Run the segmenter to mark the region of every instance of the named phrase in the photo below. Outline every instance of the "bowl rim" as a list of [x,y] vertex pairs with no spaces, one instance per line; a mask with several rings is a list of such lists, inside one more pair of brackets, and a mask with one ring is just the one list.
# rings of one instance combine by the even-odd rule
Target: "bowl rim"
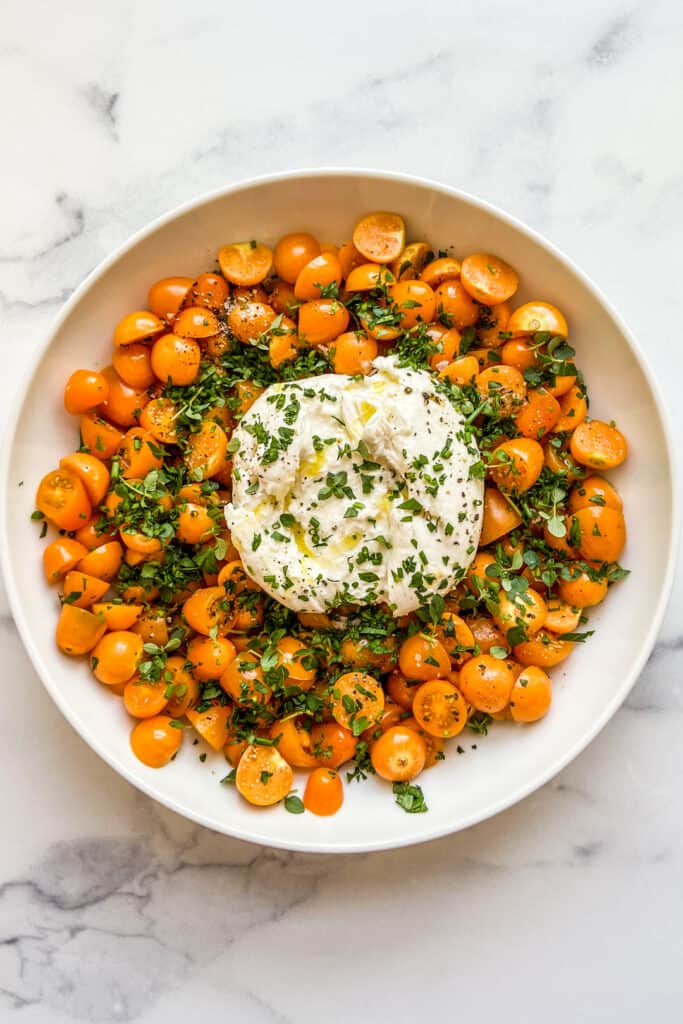
[[[489,202],[457,188],[423,176],[374,168],[325,166],[297,168],[254,176],[205,192],[172,208],[138,229],[92,269],[59,310],[25,368],[9,412],[0,453],[0,559],[12,617],[33,666],[47,692],[72,727],[100,758],[133,786],[176,813],[215,832],[260,845],[299,852],[318,853],[365,853],[415,845],[464,830],[518,803],[552,779],[587,747],[618,710],[637,680],[655,644],[672,589],[679,537],[679,484],[670,419],[658,383],[634,334],[591,278],[549,240],[517,218]],[[632,352],[652,392],[665,441],[670,484],[671,526],[667,540],[667,563],[657,602],[651,612],[649,627],[637,658],[606,706],[580,737],[527,783],[469,815],[456,826],[425,827],[419,835],[411,834],[381,842],[326,843],[273,839],[259,832],[217,821],[156,790],[156,786],[117,762],[78,714],[72,703],[61,696],[35,643],[22,608],[14,576],[10,570],[7,510],[10,459],[19,423],[19,414],[39,367],[55,336],[89,287],[117,261],[140,242],[180,216],[209,202],[253,187],[297,179],[337,177],[378,179],[415,185],[453,197],[504,222],[537,243],[580,280],[611,317]]]

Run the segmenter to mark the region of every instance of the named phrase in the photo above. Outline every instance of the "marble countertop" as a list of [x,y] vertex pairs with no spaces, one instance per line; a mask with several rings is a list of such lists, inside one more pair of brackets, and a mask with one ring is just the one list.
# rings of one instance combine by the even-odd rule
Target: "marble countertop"
[[[679,1019],[683,992],[678,925],[683,908],[683,821],[679,783],[683,769],[683,590],[678,583],[653,656],[624,707],[583,755],[551,783],[519,805],[474,829],[421,847],[346,859],[287,855],[213,835],[157,806],[120,779],[86,747],[47,699],[14,630],[4,597],[0,606],[3,830],[0,845],[0,1020],[9,1024],[129,1021],[172,1024],[200,1013],[248,1022],[405,1021],[454,1015],[476,1021],[575,1022]],[[0,265],[0,341],[7,368],[0,379],[1,417],[20,371],[63,301],[91,268],[130,233],[180,201],[252,174],[304,165],[363,165],[426,174],[500,204],[551,238],[592,275],[634,328],[657,375],[679,437],[683,435],[681,303],[678,275],[683,207],[681,122],[683,9],[676,0],[625,4],[620,0],[458,3],[394,1],[390,8],[350,0],[333,10],[317,3],[240,5],[214,0],[94,3],[4,0],[0,60],[3,106]]]

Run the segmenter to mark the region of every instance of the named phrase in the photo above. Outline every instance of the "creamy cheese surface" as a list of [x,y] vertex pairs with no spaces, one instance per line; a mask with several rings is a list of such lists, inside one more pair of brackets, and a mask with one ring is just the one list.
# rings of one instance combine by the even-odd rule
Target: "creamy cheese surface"
[[227,524],[249,575],[269,594],[294,611],[321,612],[340,604],[386,603],[397,616],[421,607],[435,593],[446,594],[456,584],[474,557],[481,528],[483,481],[470,478],[470,467],[480,458],[475,443],[462,441],[463,420],[446,397],[436,390],[430,373],[398,367],[394,359],[382,357],[375,360],[373,373],[361,379],[333,373],[269,386],[248,411],[233,434],[233,493],[225,512]]

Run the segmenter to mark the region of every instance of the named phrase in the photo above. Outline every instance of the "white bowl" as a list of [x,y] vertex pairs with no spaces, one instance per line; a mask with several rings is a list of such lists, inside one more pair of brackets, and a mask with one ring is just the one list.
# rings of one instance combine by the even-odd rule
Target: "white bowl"
[[[653,646],[672,580],[675,514],[671,447],[654,383],[631,334],[584,274],[537,234],[490,205],[439,184],[400,175],[356,170],[298,171],[255,180],[191,202],[145,228],[96,269],[68,301],[43,345],[19,399],[5,443],[1,473],[1,551],[13,614],[28,652],[51,697],[89,745],[131,783],[180,814],[220,832],[268,845],[320,852],[366,851],[419,842],[464,828],[502,810],[541,786],[578,754],[606,723],[629,692]],[[75,422],[62,411],[62,386],[74,367],[102,367],[110,362],[113,325],[127,311],[144,306],[149,283],[170,274],[195,274],[213,265],[217,250],[228,241],[254,237],[270,244],[287,231],[303,229],[332,242],[346,241],[359,214],[378,208],[398,210],[407,220],[408,236],[459,252],[492,251],[513,263],[521,274],[520,301],[537,297],[559,305],[568,317],[571,337],[588,382],[594,416],[616,420],[630,442],[630,459],[612,476],[624,499],[630,537],[622,560],[633,572],[590,617],[597,634],[554,672],[554,702],[548,717],[533,727],[495,726],[485,739],[466,732],[461,742],[467,753],[455,754],[420,779],[430,811],[411,816],[395,805],[390,785],[376,779],[348,786],[343,811],[329,819],[287,813],[283,807],[255,810],[219,781],[228,770],[222,757],[210,752],[204,764],[197,757],[203,748],[186,741],[176,761],[158,772],[139,763],[129,749],[130,723],[120,701],[95,682],[85,661],[70,660],[58,652],[53,639],[58,609],[56,592],[44,584],[36,524],[29,519],[37,483],[76,442]]]

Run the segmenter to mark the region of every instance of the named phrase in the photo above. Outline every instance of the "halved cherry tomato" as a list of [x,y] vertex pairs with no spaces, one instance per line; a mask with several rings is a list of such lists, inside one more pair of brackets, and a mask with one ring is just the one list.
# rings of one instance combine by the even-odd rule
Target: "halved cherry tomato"
[[533,344],[525,337],[519,337],[508,341],[502,346],[501,353],[501,358],[503,363],[514,367],[522,373],[536,364],[537,360],[537,351]]
[[148,719],[160,714],[166,707],[168,703],[168,699],[165,695],[166,686],[163,682],[149,683],[135,679],[128,682],[124,687],[123,696],[124,707],[131,716],[142,719]]
[[479,543],[479,547],[484,547],[495,541],[520,525],[521,517],[500,491],[488,485],[485,489],[482,528]]
[[196,433],[191,434],[188,440],[188,450],[185,458],[185,462],[192,479],[206,480],[217,475],[225,467],[228,441],[226,433],[220,425],[212,420],[204,420]]
[[513,367],[502,364],[498,364],[489,367],[478,374],[475,384],[480,395],[489,402],[500,415],[511,415],[520,408],[527,394],[527,387],[525,379],[519,371]]
[[231,283],[239,286],[248,287],[259,284],[267,278],[273,264],[273,253],[268,247],[262,244],[251,241],[230,244],[221,248],[218,254],[218,260],[223,276]]
[[520,626],[529,634],[533,634],[539,631],[545,624],[547,616],[547,606],[542,596],[532,588],[528,588],[525,592],[519,594],[513,599],[501,590],[499,593],[497,606],[492,616],[496,624],[506,635],[509,630]]
[[544,463],[544,450],[537,441],[523,437],[504,442],[495,449],[492,455],[492,463],[489,468],[492,479],[500,490],[515,493],[522,493],[534,485],[540,477]]
[[121,565],[123,554],[123,547],[117,540],[102,544],[86,553],[79,562],[77,568],[78,572],[93,576],[101,580],[110,581],[116,577]]
[[237,653],[234,643],[224,637],[212,637],[196,636],[189,642],[187,649],[187,661],[192,665],[192,672],[196,679],[203,681],[219,678],[228,666],[236,657]]
[[577,462],[593,469],[614,469],[624,461],[628,453],[628,444],[623,434],[613,425],[597,420],[581,423],[573,433],[570,442],[570,450]]
[[122,476],[129,480],[142,479],[152,470],[161,468],[163,461],[156,439],[142,427],[134,427],[127,431],[122,441],[120,451]]
[[618,560],[626,543],[626,526],[623,512],[612,508],[593,505],[578,510],[572,516],[580,531],[579,549],[584,558],[601,562],[614,562]]
[[330,768],[319,767],[310,773],[305,788],[303,801],[305,809],[319,816],[331,816],[338,812],[343,803],[344,795],[342,782],[337,772]]
[[383,286],[394,284],[394,277],[390,270],[384,265],[375,263],[365,263],[353,268],[349,274],[345,285],[347,292],[368,291]]
[[77,370],[72,373],[67,382],[64,393],[64,405],[67,412],[73,415],[80,414],[96,407],[108,397],[109,384],[106,378],[99,372],[86,370]]
[[575,646],[574,642],[564,640],[547,631],[543,630],[532,638],[514,647],[514,657],[525,666],[535,665],[545,668],[556,666],[568,657]]
[[163,444],[173,444],[177,442],[177,432],[176,421],[179,411],[175,403],[168,398],[160,397],[152,400],[146,404],[140,416],[140,426],[144,429],[157,441]]
[[450,611],[445,611],[435,629],[435,634],[452,661],[457,665],[461,664],[471,656],[474,646],[474,637],[467,623],[455,613]]
[[36,496],[36,507],[44,516],[58,528],[68,531],[76,530],[91,517],[91,504],[83,481],[72,469],[59,469],[50,472],[43,477],[39,485]]
[[[148,536],[147,534],[133,530],[124,525],[120,529],[120,536],[123,543],[130,551],[142,556],[152,556],[162,551],[162,545],[160,539],[156,536]],[[130,559],[126,556],[127,564],[137,564],[145,558]]]
[[93,506],[99,505],[103,499],[109,487],[110,476],[109,471],[102,461],[93,455],[82,452],[76,452],[60,459],[60,467],[72,471],[80,478],[84,485],[90,501]]
[[231,708],[221,705],[214,705],[201,711],[189,708],[184,712],[188,720],[201,737],[213,750],[218,751],[224,747],[227,741],[229,733],[229,724],[232,712]]
[[187,669],[187,658],[179,656],[167,657],[163,678],[170,696],[166,711],[175,718],[180,718],[199,701],[199,685],[192,672]]
[[317,240],[310,234],[303,232],[287,234],[277,242],[273,255],[273,262],[276,273],[284,282],[293,285],[304,266],[321,253],[321,249]]
[[176,537],[180,542],[194,545],[206,540],[214,533],[215,521],[208,513],[205,507],[188,501],[182,505],[179,510],[176,531]]
[[121,379],[130,387],[137,390],[143,390],[149,387],[155,380],[155,375],[152,369],[149,345],[141,343],[134,343],[115,350],[112,359],[113,368]]
[[303,303],[299,310],[299,332],[302,338],[311,345],[325,344],[332,341],[347,330],[349,322],[349,313],[345,306],[338,299],[318,299]]
[[269,304],[257,301],[246,301],[233,304],[228,313],[227,322],[230,332],[240,341],[246,344],[252,343],[258,339],[267,332],[276,319],[275,310]]
[[[106,400],[102,402],[98,408],[99,413],[120,427],[130,427],[136,423],[142,410],[149,400],[149,396],[146,390],[130,388],[120,377],[111,365],[102,371],[109,384],[109,391]],[[96,450],[93,454],[99,454]]]
[[488,654],[493,647],[506,647],[506,639],[490,617],[486,616],[476,616],[466,620],[469,627],[475,639],[475,642],[481,654]]
[[514,721],[527,723],[536,721],[543,717],[549,710],[552,698],[552,691],[551,680],[543,669],[536,666],[528,666],[517,677],[513,686],[510,697],[510,708],[511,716]]
[[304,341],[297,336],[294,323],[288,317],[283,317],[277,330],[272,330],[269,341],[269,356],[271,364],[275,369],[283,364],[293,360],[307,347]]
[[251,745],[247,746],[237,766],[235,782],[237,790],[248,802],[257,806],[268,806],[278,803],[288,794],[292,786],[293,778],[292,769],[274,746]]
[[524,436],[538,440],[554,429],[561,415],[561,408],[556,398],[544,389],[537,389],[528,391],[526,400],[515,416],[518,431]]
[[341,675],[334,683],[332,689],[332,712],[335,719],[339,724],[358,734],[381,717],[384,706],[384,692],[379,682],[372,676],[362,672],[349,672]]
[[119,321],[114,332],[114,346],[118,347],[150,339],[163,331],[166,326],[165,322],[153,313],[139,310],[129,313]]
[[291,316],[295,315],[298,304],[293,288],[291,284],[281,279],[277,279],[274,283],[268,296],[268,301],[277,314]]
[[198,376],[201,357],[201,351],[198,343],[191,337],[180,337],[172,333],[168,333],[161,336],[155,341],[151,351],[151,364],[155,375],[163,383],[178,386],[186,386],[192,383]]
[[502,710],[508,703],[514,680],[513,674],[505,662],[488,654],[481,654],[470,659],[461,667],[459,680],[460,689],[466,701],[478,710],[490,713]]
[[513,336],[533,334],[537,332],[549,332],[554,335],[566,338],[568,334],[567,321],[559,309],[549,303],[534,301],[525,304],[514,310],[508,323],[507,329]]
[[177,276],[178,277],[168,277],[155,282],[150,289],[148,295],[148,304],[151,311],[158,317],[167,321],[171,321],[178,311],[193,284],[193,278]]
[[46,546],[43,552],[43,568],[48,583],[54,583],[64,578],[67,573],[74,568],[87,553],[87,548],[76,540],[65,537],[60,537]]
[[202,339],[209,338],[219,333],[220,323],[212,311],[202,306],[190,306],[180,311],[173,323],[173,334],[181,338]]
[[104,459],[111,458],[119,449],[124,433],[103,418],[92,413],[85,413],[80,420],[80,432],[83,444],[88,450],[99,458]]
[[335,722],[327,722],[314,725],[311,730],[311,749],[319,764],[332,768],[338,768],[343,764],[353,759],[355,755],[358,741],[351,730]]
[[356,224],[353,234],[353,242],[356,248],[368,261],[385,264],[390,263],[398,258],[405,246],[405,225],[403,220],[398,214],[383,212],[375,212],[365,216]]
[[234,612],[231,605],[231,601],[227,598],[224,587],[220,586],[197,589],[183,604],[183,615],[190,628],[205,636],[210,636],[213,630],[217,630],[219,635],[224,634],[231,626],[234,619]]
[[315,767],[320,763],[312,752],[313,744],[310,731],[306,726],[303,716],[295,716],[274,722],[270,730],[270,738],[277,740],[277,748],[288,764],[296,768],[308,768]]
[[93,672],[98,679],[107,685],[117,685],[121,683],[125,683],[132,678],[137,669],[143,653],[143,641],[141,637],[133,632],[125,630],[109,632],[101,639],[93,651],[92,660]]
[[402,672],[394,670],[389,677],[385,685],[386,690],[388,694],[398,705],[406,710],[412,710],[413,699],[417,689],[417,684],[410,682]]
[[229,296],[230,290],[229,286],[225,279],[219,275],[212,273],[204,273],[199,276],[192,286],[192,301],[194,306],[200,306],[219,311],[224,305]]
[[220,684],[224,691],[229,694],[236,703],[252,703],[265,704],[271,701],[272,691],[266,682],[259,655],[246,651],[237,654],[224,670],[220,677]]
[[426,265],[420,274],[420,279],[428,283],[431,287],[435,289],[441,284],[446,281],[459,278],[461,271],[461,262],[454,257],[450,256],[437,258]]
[[[452,363],[459,352],[462,339],[460,332],[455,328],[446,328],[440,324],[434,324],[427,328],[426,333],[438,350],[428,358],[431,368],[436,371],[442,370]],[[475,373],[479,372],[477,366]]]
[[433,320],[436,310],[436,296],[431,287],[423,281],[410,279],[398,282],[390,287],[389,291],[390,297],[395,306],[400,317],[402,329],[408,330],[420,323],[428,323]]
[[277,642],[278,660],[278,667],[283,666],[287,673],[286,683],[291,686],[297,686],[305,690],[309,690],[315,681],[316,675],[315,660],[310,649],[302,641],[290,636],[285,636]]
[[56,630],[56,639],[57,645],[62,652],[71,656],[76,656],[84,654],[92,650],[103,636],[107,628],[104,619],[100,616],[84,609],[68,604],[63,604]]
[[391,270],[396,280],[404,280],[413,279],[420,276],[430,251],[428,244],[424,242],[415,242],[407,245],[391,265]]
[[100,602],[92,605],[92,613],[102,616],[108,629],[114,631],[125,631],[130,629],[139,618],[145,607],[141,604],[130,604],[110,602]]
[[321,288],[333,285],[340,286],[342,279],[342,269],[337,256],[333,253],[325,252],[315,257],[303,266],[296,278],[295,287],[295,297],[301,301],[316,299],[321,297]]
[[581,615],[581,610],[570,605],[561,599],[555,598],[551,598],[547,604],[547,613],[545,622],[545,626],[554,634],[562,635],[576,631],[580,623]]
[[344,332],[336,338],[331,352],[334,369],[336,373],[353,375],[369,373],[372,368],[372,363],[378,354],[378,348],[377,341],[360,331]]
[[339,653],[342,662],[355,669],[370,670],[375,669],[381,673],[386,671],[394,665],[396,658],[396,643],[393,637],[384,637],[380,642],[375,644],[378,649],[374,650],[366,638],[355,640],[348,636],[342,641]]
[[364,256],[358,251],[352,241],[349,241],[340,246],[338,253],[338,257],[341,265],[344,278],[348,278],[352,270],[366,261]]
[[416,692],[412,710],[415,718],[423,730],[433,736],[447,739],[458,735],[464,728],[467,722],[467,706],[460,691],[446,679],[437,678],[423,683]]
[[442,379],[446,379],[454,383],[471,383],[478,374],[480,369],[477,359],[469,355],[457,359],[447,365],[440,371],[439,376]]
[[463,259],[461,270],[461,280],[465,288],[474,299],[483,304],[489,306],[505,302],[517,291],[519,280],[516,271],[507,263],[498,257],[485,253],[477,253]]
[[132,631],[141,637],[144,643],[152,643],[159,647],[165,647],[169,640],[169,620],[166,609],[152,605],[140,616],[132,627]]
[[594,506],[600,507],[604,506],[623,511],[623,501],[614,487],[605,479],[596,475],[587,477],[573,487],[569,497],[568,506],[570,512],[575,512],[582,508]]
[[478,551],[468,569],[466,575],[468,589],[478,597],[490,592],[497,592],[500,587],[500,581],[497,575],[490,575],[487,571],[489,567],[496,564],[496,558],[488,552]]
[[554,432],[570,432],[576,429],[586,418],[588,406],[584,391],[580,385],[572,384],[567,391],[560,396],[558,400],[560,407],[561,415],[554,428]]
[[443,676],[450,668],[450,660],[448,654],[443,645],[436,637],[421,633],[417,633],[405,639],[399,650],[399,667],[404,676],[409,680],[420,680],[424,681]]
[[148,767],[159,768],[167,764],[177,753],[183,741],[183,728],[175,728],[172,719],[167,715],[158,715],[151,718],[143,719],[133,727],[130,738],[131,749],[137,758]]
[[389,729],[372,744],[370,751],[372,764],[377,774],[389,781],[408,781],[416,777],[423,770],[426,760],[426,745],[422,736],[415,729],[399,725]]
[[544,453],[544,464],[554,473],[564,473],[569,484],[579,479],[583,476],[584,470],[574,459],[571,454],[567,449],[565,441],[558,447],[552,442],[546,445]]
[[[474,326],[479,318],[480,308],[465,289],[461,281],[457,278],[447,278],[435,288],[436,306],[438,314],[443,314],[462,332],[467,326]],[[422,277],[424,281],[424,271]]]
[[[499,348],[505,343],[505,338],[500,335],[505,334],[511,311],[507,301],[489,307],[480,314],[476,329],[477,337],[481,345],[487,348]],[[505,364],[506,360],[501,355],[501,359]]]

